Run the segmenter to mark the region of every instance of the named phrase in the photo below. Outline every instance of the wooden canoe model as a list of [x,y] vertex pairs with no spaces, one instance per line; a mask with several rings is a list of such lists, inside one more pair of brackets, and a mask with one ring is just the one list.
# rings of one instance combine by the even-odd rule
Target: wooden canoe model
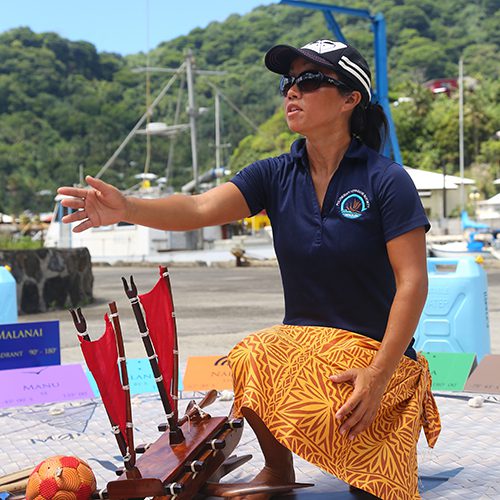
[[125,291],[130,301],[155,379],[167,421],[158,425],[160,436],[153,444],[134,446],[134,441],[130,393],[122,333],[115,302],[109,303],[110,313],[105,317],[106,331],[98,340],[91,341],[87,333],[86,322],[80,309],[71,312],[79,337],[84,358],[96,381],[124,462],[124,468],[118,471],[118,479],[108,482],[106,487],[94,493],[93,498],[116,500],[147,497],[181,499],[204,498],[208,496],[230,497],[264,492],[271,494],[312,485],[296,483],[270,486],[240,483],[222,485],[218,480],[251,458],[251,454],[241,457],[231,456],[240,439],[243,429],[243,418],[212,417],[203,410],[218,396],[215,390],[209,391],[201,402],[190,401],[185,416],[178,417],[178,352],[176,324],[168,269],[160,266],[160,279],[149,293],[139,295],[132,276],[129,284],[122,278]]

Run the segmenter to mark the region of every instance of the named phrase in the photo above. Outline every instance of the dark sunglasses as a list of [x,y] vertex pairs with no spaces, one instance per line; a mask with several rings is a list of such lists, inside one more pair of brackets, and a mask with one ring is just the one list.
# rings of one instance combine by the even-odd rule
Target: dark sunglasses
[[280,82],[280,94],[285,97],[292,86],[296,84],[300,92],[313,92],[320,88],[322,85],[327,84],[332,85],[339,88],[343,88],[349,90],[348,86],[342,82],[334,78],[328,76],[320,72],[316,72],[306,71],[297,76],[283,75]]

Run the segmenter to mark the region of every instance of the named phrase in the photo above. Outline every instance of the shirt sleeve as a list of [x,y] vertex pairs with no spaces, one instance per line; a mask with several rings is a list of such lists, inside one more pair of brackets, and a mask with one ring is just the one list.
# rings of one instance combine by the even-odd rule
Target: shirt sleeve
[[250,210],[252,216],[257,214],[268,207],[269,193],[268,191],[271,185],[271,169],[270,160],[260,160],[249,165],[236,174],[230,181],[238,187],[245,199]]
[[412,230],[418,227],[424,227],[426,232],[430,229],[430,225],[416,188],[411,178],[404,168],[397,164],[393,163],[386,168],[382,176],[378,191],[379,203],[385,240],[387,242],[394,238]]

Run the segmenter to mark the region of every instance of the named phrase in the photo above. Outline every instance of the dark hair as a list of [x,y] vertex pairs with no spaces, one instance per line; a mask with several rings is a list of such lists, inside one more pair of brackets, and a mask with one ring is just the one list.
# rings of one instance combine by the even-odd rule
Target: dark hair
[[351,121],[350,125],[352,134],[357,137],[367,146],[375,150],[380,152],[383,148],[388,135],[388,122],[384,110],[380,104],[371,102],[365,107],[358,103],[351,116]]
[[[361,100],[354,110],[351,116],[350,127],[351,134],[357,137],[367,146],[375,150],[380,152],[384,146],[387,138],[389,129],[388,125],[388,121],[384,110],[380,104],[369,102],[366,106]],[[341,81],[347,85],[350,89],[338,89],[342,95],[349,95],[353,90],[341,75],[337,73]]]

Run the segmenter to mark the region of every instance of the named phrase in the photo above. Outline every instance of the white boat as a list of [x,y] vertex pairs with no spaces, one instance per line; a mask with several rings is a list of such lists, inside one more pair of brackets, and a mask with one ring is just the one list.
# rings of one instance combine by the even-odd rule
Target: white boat
[[[75,233],[71,230],[79,223],[65,224],[61,222],[62,217],[69,211],[59,203],[65,196],[57,195],[56,204],[49,227],[45,236],[44,247],[73,248],[87,247],[93,262],[113,264],[119,262],[161,262],[166,260],[165,252],[177,251],[194,250],[222,238],[222,230],[220,226],[207,227],[197,231],[165,231],[123,222],[111,225],[92,228],[80,233]],[[147,188],[136,191],[134,195],[149,198],[160,197],[159,193],[151,194],[151,191],[160,191],[154,188]]]
[[[495,251],[493,247],[485,245],[475,245],[471,246],[470,242],[464,241],[460,241],[456,242],[452,242],[440,244],[430,244],[429,249],[432,256],[442,258],[450,258],[450,259],[467,257],[476,258],[480,257],[484,259],[499,258],[500,255]],[[483,243],[481,242],[472,242],[475,243]]]

